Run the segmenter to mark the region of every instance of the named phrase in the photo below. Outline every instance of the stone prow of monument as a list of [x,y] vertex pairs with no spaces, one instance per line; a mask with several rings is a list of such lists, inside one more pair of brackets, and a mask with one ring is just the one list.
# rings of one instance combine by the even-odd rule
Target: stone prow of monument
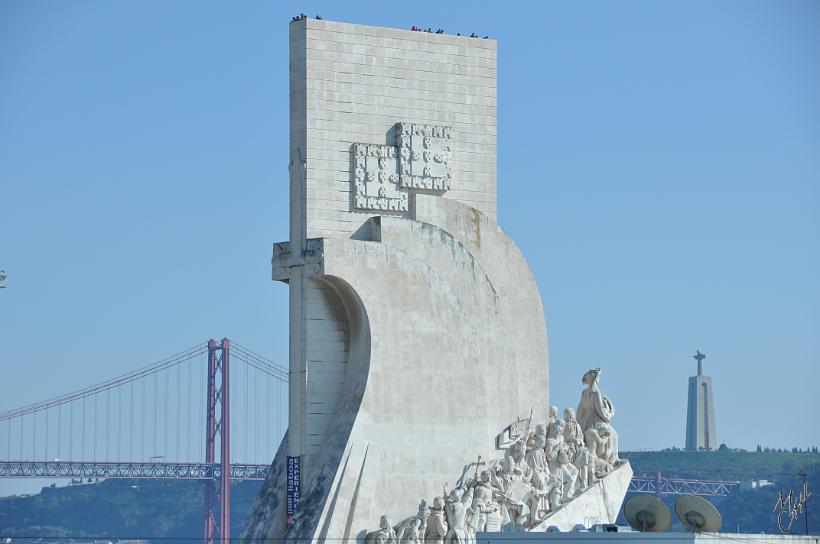
[[587,527],[598,524],[615,524],[634,472],[629,462],[624,460],[622,464],[614,468],[614,470],[584,490],[576,497],[560,507],[529,529],[529,532],[545,532],[554,527],[558,528],[561,532],[570,532],[580,523]]
[[[494,41],[313,20],[299,20],[290,24],[291,140],[291,240],[274,245],[273,278],[290,284],[290,393],[289,426],[241,535],[247,541],[317,541],[347,539],[362,540],[382,514],[397,520],[416,510],[420,499],[439,495],[444,485],[452,486],[468,460],[497,456],[495,436],[511,422],[528,417],[546,421],[549,402],[547,331],[539,291],[524,256],[496,222],[496,50]],[[286,518],[286,465],[288,457],[301,460],[301,498],[291,523]]]
[[458,202],[425,195],[417,195],[415,219],[385,216],[367,219],[367,239],[323,239],[323,271],[312,280],[326,283],[344,307],[350,338],[350,358],[342,396],[323,440],[323,449],[312,461],[304,482],[299,512],[286,531],[284,526],[285,448],[280,448],[264,488],[269,498],[256,503],[249,529],[265,504],[272,508],[256,536],[319,539],[357,537],[384,513],[396,519],[416,509],[420,498],[436,495],[444,484],[453,485],[464,464],[478,455],[489,458],[495,454],[495,437],[506,425],[533,410],[545,420],[547,407],[546,336],[539,294],[521,253],[496,224],[478,212]]

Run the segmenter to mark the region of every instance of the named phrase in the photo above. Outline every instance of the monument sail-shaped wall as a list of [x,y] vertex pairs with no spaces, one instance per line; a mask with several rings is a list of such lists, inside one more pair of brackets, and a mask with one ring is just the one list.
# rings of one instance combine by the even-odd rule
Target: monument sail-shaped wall
[[[466,461],[496,454],[496,435],[519,418],[547,419],[548,402],[547,335],[539,292],[524,257],[496,222],[496,43],[489,40],[380,28],[309,19],[290,24],[290,186],[291,204],[290,241],[273,245],[273,279],[290,284],[290,410],[288,431],[243,531],[243,539],[308,540],[359,538],[384,514],[397,519],[416,509],[420,499],[440,493],[444,484],[454,485]],[[292,519],[288,517],[287,472],[298,461],[300,502]]]

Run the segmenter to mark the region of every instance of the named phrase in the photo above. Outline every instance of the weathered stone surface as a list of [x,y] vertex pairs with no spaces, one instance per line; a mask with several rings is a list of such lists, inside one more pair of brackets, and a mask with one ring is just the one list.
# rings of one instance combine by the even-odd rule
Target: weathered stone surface
[[556,526],[562,531],[570,531],[579,524],[589,527],[596,524],[608,524],[615,523],[633,474],[632,468],[628,461],[623,461],[618,467],[582,492],[571,501],[552,512],[537,525],[529,530],[533,532],[545,532],[550,526]]
[[[397,520],[416,509],[420,497],[434,496],[446,482],[452,486],[465,461],[480,454],[489,459],[495,451],[494,436],[509,422],[540,408],[544,418],[548,400],[546,335],[540,301],[534,282],[516,287],[528,302],[515,308],[505,303],[497,292],[513,290],[509,274],[492,280],[480,261],[458,240],[435,225],[397,217],[384,217],[372,220],[380,242],[338,239],[324,239],[324,276],[315,278],[333,289],[346,309],[351,340],[350,360],[344,392],[319,454],[314,457],[306,479],[300,513],[286,534],[292,538],[359,537],[383,514]],[[506,259],[509,270],[527,266],[520,255],[496,230],[499,248],[493,259]],[[521,330],[534,331],[526,343],[514,342]]]
[[[427,192],[461,202],[494,219],[496,211],[496,45],[493,41],[308,19],[290,23],[290,182],[291,212],[289,249],[286,266],[274,266],[274,279],[288,281],[291,287],[290,318],[291,405],[297,406],[290,418],[290,455],[299,455],[308,471],[312,459],[323,447],[323,438],[337,409],[350,363],[349,332],[341,301],[327,283],[313,278],[321,274],[321,264],[310,258],[306,239],[355,237],[369,218],[384,215],[410,217],[415,195]],[[441,184],[441,190],[412,187],[419,179]],[[307,254],[302,262],[299,247]]]

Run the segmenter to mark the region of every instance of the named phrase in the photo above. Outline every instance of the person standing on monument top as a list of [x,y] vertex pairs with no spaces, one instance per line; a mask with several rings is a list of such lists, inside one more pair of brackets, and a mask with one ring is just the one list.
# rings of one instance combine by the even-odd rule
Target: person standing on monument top
[[599,390],[598,385],[600,374],[600,368],[594,368],[585,373],[582,379],[582,384],[588,385],[587,389],[583,391],[582,396],[577,409],[576,418],[582,429],[585,432],[598,422],[609,423],[615,414],[615,409],[611,401]]

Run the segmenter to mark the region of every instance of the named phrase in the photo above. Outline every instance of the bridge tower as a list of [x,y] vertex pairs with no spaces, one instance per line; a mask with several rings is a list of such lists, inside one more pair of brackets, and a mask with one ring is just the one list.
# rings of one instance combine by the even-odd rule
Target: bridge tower
[[[225,337],[219,344],[213,339],[208,342],[207,410],[206,425],[205,463],[213,466],[216,462],[216,436],[220,436],[220,463],[219,486],[215,478],[205,482],[204,504],[204,544],[215,544],[217,533],[221,544],[228,544],[230,540],[230,394],[229,382],[230,341]],[[220,508],[218,523],[215,510],[218,498]],[[216,386],[220,377],[220,387]]]

